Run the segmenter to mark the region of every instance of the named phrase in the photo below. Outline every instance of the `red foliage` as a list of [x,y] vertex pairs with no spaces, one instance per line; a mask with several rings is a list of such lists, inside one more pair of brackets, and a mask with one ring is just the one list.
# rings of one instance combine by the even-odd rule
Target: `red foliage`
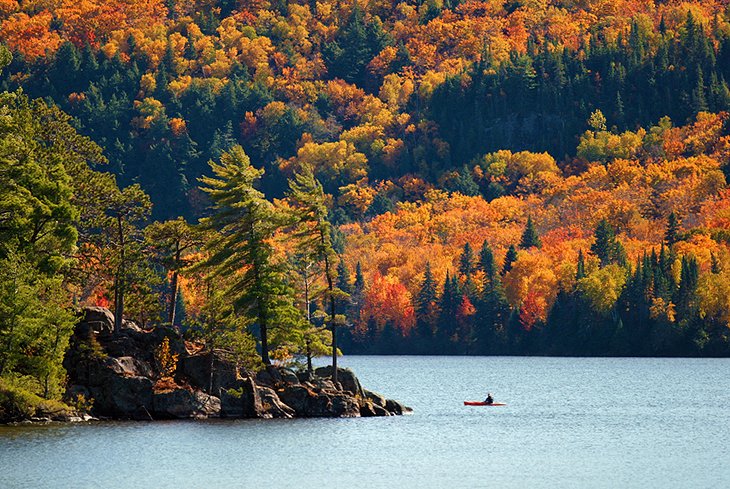
[[519,320],[523,329],[528,332],[534,327],[544,314],[545,304],[544,306],[545,301],[534,292],[530,291],[525,298],[519,313]]
[[361,314],[361,319],[365,324],[370,319],[374,320],[379,330],[383,328],[387,322],[391,322],[396,329],[405,337],[415,325],[415,311],[411,299],[411,295],[403,284],[398,281],[397,277],[391,276],[383,276],[376,272],[373,277],[373,282],[366,294]]

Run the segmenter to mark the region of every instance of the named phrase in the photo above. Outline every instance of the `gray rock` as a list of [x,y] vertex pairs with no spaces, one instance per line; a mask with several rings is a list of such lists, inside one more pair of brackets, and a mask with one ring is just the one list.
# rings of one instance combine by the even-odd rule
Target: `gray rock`
[[386,398],[379,394],[368,390],[364,390],[365,398],[369,400],[374,404],[383,408],[385,408],[387,402]]
[[124,330],[134,331],[135,332],[140,333],[143,331],[137,324],[132,321],[126,320],[126,319],[122,321],[122,326],[120,327]]
[[373,402],[369,400],[363,400],[360,404],[360,417],[372,417],[376,416]]
[[237,389],[222,389],[220,398],[221,400],[221,417],[248,418],[258,418],[265,417],[265,412],[258,389],[251,379],[245,379],[240,381],[241,387]]
[[149,364],[134,357],[128,356],[124,356],[126,357],[111,358],[110,361],[116,363],[122,370],[122,374],[129,376],[136,376],[153,377],[153,372]]
[[[359,381],[351,369],[343,368],[338,368],[338,381],[342,387],[343,390],[355,396],[364,397],[363,390]],[[331,379],[333,370],[331,366],[324,366],[326,367],[321,367],[315,370],[317,376]]]
[[99,333],[105,333],[109,334],[113,333],[115,319],[113,314],[108,308],[99,307],[93,306],[95,307],[86,307],[84,310],[84,316],[81,322],[89,324],[94,332]]
[[335,416],[340,417],[360,417],[360,408],[356,398],[346,395],[337,395],[332,398],[332,411]]
[[187,355],[180,358],[178,365],[178,375],[184,376],[193,386],[205,391],[209,390],[213,393],[216,394],[226,389],[236,389],[241,387],[241,382],[236,367],[231,363],[226,361],[217,353],[212,356],[212,380],[211,377],[211,352],[202,354],[194,355]]
[[294,385],[299,384],[299,379],[295,373],[291,369],[285,368],[280,368],[279,371],[281,378],[284,383]]
[[352,395],[341,393],[328,393],[321,391],[317,391],[310,389],[303,385],[293,385],[285,388],[278,394],[280,399],[294,410],[297,416],[302,417],[356,417],[360,416],[360,409],[356,399]]
[[166,418],[201,418],[216,417],[220,414],[221,408],[221,402],[219,398],[207,394],[201,391],[192,391],[182,388],[173,390],[154,393],[153,398],[153,413],[155,417]]
[[283,381],[282,377],[277,367],[272,365],[267,365],[265,369],[260,371],[256,375],[256,383],[260,385],[264,385],[270,387],[276,387],[280,385]]
[[373,404],[373,410],[375,414],[375,416],[391,416],[391,413],[384,408],[376,404]]
[[258,386],[258,391],[266,417],[283,418],[293,418],[295,413],[293,409],[282,402],[274,390],[268,387]]
[[105,379],[102,383],[88,387],[90,394],[94,401],[92,411],[95,415],[105,417],[135,418],[140,419],[149,418],[148,414],[152,406],[152,393],[153,383],[149,378],[139,376],[125,377],[108,372],[100,377]]
[[411,413],[412,409],[394,400],[388,399],[384,408],[392,414],[399,415]]

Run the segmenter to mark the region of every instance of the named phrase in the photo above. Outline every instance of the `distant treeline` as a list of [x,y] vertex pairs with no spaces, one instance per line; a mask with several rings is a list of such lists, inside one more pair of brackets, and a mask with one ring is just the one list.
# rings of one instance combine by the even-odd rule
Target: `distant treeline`
[[[406,333],[391,322],[379,329],[373,317],[361,327],[340,332],[345,353],[370,354],[620,356],[726,356],[730,354],[730,331],[724,321],[712,321],[701,310],[713,306],[707,302],[722,299],[718,284],[725,282],[714,254],[710,271],[702,278],[697,260],[690,256],[677,257],[673,248],[679,237],[676,216],[671,213],[664,244],[646,253],[635,263],[630,263],[610,224],[600,220],[594,234],[595,240],[590,251],[598,260],[598,268],[588,272],[582,250],[577,257],[574,286],[568,291],[560,290],[546,317],[542,319],[540,297],[535,291],[528,291],[520,307],[511,307],[506,297],[502,280],[517,259],[517,248],[513,246],[508,250],[503,267],[498,269],[492,249],[485,240],[477,257],[468,242],[458,260],[458,274],[447,275],[443,284],[436,283],[428,263],[419,292],[415,298],[415,326]],[[542,246],[532,223],[529,219],[519,247],[527,251]],[[352,317],[361,317],[361,311],[350,303],[348,311]],[[474,280],[476,273],[482,278],[480,283]],[[704,298],[698,292],[699,287],[704,288]]]

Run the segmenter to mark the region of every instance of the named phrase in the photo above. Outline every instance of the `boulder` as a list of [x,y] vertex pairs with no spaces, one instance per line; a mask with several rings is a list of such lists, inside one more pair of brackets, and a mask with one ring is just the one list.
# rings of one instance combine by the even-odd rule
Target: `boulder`
[[140,333],[143,331],[137,324],[132,321],[126,320],[126,319],[122,321],[122,326],[120,327],[124,330],[127,330],[135,332]]
[[373,402],[369,400],[363,400],[360,404],[360,417],[372,417],[376,416]]
[[101,383],[87,387],[91,398],[94,400],[92,411],[96,416],[107,417],[140,419],[149,418],[149,412],[152,406],[152,391],[153,383],[149,378],[138,376],[125,377],[110,373],[99,375],[99,379],[105,379]]
[[364,390],[365,398],[371,401],[375,405],[384,408],[386,407],[386,402],[387,402],[386,398],[381,395],[368,390]]
[[[226,389],[237,389],[241,387],[241,382],[235,365],[225,360],[218,354],[213,354],[208,352],[201,354],[183,356],[178,363],[178,376],[183,376],[195,387],[207,391],[212,387],[211,392],[216,394]],[[212,377],[211,376],[211,356],[212,354]]]
[[388,411],[385,408],[373,403],[373,409],[375,416],[391,416],[392,414]]
[[83,312],[84,316],[80,323],[87,323],[95,333],[104,333],[109,334],[113,333],[115,319],[113,314],[108,308],[99,307],[93,306],[95,307],[86,307]]
[[303,385],[293,385],[285,388],[278,392],[279,398],[294,410],[297,416],[302,417],[356,417],[360,416],[360,410],[356,399],[348,394],[338,393],[328,393],[321,391],[317,391],[310,389]]
[[[347,368],[338,368],[338,381],[343,390],[355,396],[364,397],[363,390],[359,381],[353,372]],[[315,374],[320,377],[328,378],[332,378],[332,373],[333,371],[331,366],[326,366],[315,369]]]
[[392,414],[399,415],[411,413],[412,409],[394,400],[388,399],[386,402],[385,409]]
[[221,402],[219,398],[207,394],[201,391],[193,391],[181,388],[154,393],[152,406],[155,417],[164,418],[175,418],[179,419],[188,418],[213,417],[218,416],[221,410]]
[[264,412],[266,417],[283,418],[293,418],[295,414],[295,411],[281,401],[274,390],[268,387],[258,386],[258,391]]
[[360,407],[356,398],[348,395],[340,394],[332,397],[332,415],[339,417],[360,417]]
[[222,389],[220,398],[221,400],[221,417],[248,418],[257,418],[266,417],[266,413],[262,404],[258,389],[255,384],[251,379],[244,379],[240,381],[241,387],[237,389]]
[[255,379],[257,384],[266,386],[271,387],[277,387],[283,380],[278,368],[272,365],[267,365],[265,369],[258,372]]
[[293,370],[286,368],[280,368],[279,373],[283,383],[294,385],[299,384],[299,379]]
[[123,375],[130,376],[136,376],[153,377],[153,372],[148,363],[130,356],[114,358],[112,356],[109,360],[117,365]]

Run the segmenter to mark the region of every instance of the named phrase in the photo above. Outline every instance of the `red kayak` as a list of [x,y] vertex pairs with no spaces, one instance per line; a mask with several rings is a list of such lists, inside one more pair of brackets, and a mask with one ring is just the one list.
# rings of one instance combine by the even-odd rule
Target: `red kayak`
[[504,403],[498,403],[494,402],[490,404],[483,401],[464,401],[464,405],[467,406],[506,406],[506,404]]

